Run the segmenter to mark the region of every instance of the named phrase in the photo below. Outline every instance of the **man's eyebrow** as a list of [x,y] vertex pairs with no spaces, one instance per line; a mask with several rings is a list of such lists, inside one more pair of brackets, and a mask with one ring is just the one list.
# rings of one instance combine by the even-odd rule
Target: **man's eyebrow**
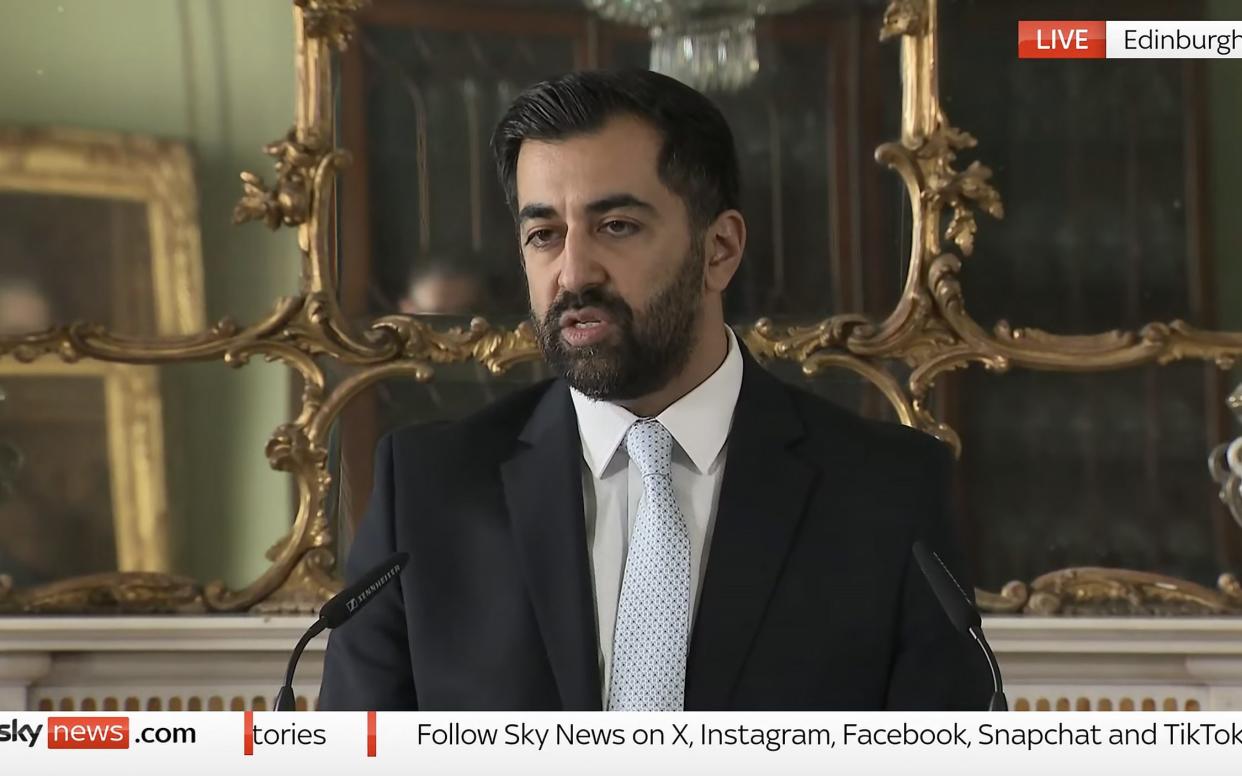
[[[585,208],[589,214],[596,215],[616,209],[629,208],[635,208],[654,213],[656,209],[653,205],[629,193],[620,193],[606,196],[588,203]],[[518,214],[518,221],[522,222],[534,219],[549,219],[554,218],[558,215],[555,207],[542,203],[530,203],[521,208]]]
[[636,208],[655,213],[656,209],[653,205],[631,194],[625,193],[620,193],[607,196],[589,203],[586,207],[587,212],[595,215],[615,209],[626,208]]
[[541,203],[531,203],[521,208],[518,214],[518,218],[519,222],[534,219],[550,219],[557,215],[555,208],[549,205]]

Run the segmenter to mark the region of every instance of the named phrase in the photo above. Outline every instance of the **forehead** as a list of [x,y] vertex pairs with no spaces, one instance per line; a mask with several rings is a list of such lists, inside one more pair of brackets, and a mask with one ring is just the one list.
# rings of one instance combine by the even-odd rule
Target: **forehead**
[[562,199],[568,204],[622,192],[653,198],[674,196],[659,179],[658,164],[663,142],[659,132],[647,122],[635,117],[624,115],[611,118],[597,131],[552,141],[529,140],[522,143],[516,166],[516,184],[519,206],[535,201],[556,205]]

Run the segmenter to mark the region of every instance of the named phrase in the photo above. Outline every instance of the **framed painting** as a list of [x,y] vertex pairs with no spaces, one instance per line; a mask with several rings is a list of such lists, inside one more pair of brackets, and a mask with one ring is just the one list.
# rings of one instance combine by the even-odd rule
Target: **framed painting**
[[[184,144],[141,136],[67,129],[0,128],[0,336],[19,339],[76,321],[100,325],[117,334],[147,339],[188,335],[206,328],[197,196],[190,151]],[[169,523],[160,373],[156,367],[83,360],[71,364],[45,357],[26,364],[11,356],[0,357],[0,586],[28,587],[82,575],[120,571],[168,571],[173,563]]]
[[115,333],[134,336],[190,334],[206,328],[197,198],[190,152],[184,144],[142,136],[67,129],[0,128],[0,335],[19,335],[78,320],[102,324]]
[[74,364],[45,361],[20,365],[8,361],[0,363],[0,562],[0,573],[23,588],[69,577],[119,570],[168,571],[171,556],[164,468],[163,416],[157,368],[145,366],[85,361]]

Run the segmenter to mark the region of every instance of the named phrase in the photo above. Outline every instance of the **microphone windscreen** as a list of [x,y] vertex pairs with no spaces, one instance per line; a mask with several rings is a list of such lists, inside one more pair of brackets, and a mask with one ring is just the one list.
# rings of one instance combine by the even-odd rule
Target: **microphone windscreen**
[[403,566],[408,562],[409,556],[407,552],[398,552],[364,574],[320,607],[319,618],[325,622],[327,628],[335,628],[341,625],[364,606],[386,585],[398,576]]
[[927,548],[922,542],[918,541],[913,546],[912,551],[926,579],[944,611],[956,629],[963,634],[969,634],[970,628],[981,626],[981,618],[967,594],[961,587],[937,554]]

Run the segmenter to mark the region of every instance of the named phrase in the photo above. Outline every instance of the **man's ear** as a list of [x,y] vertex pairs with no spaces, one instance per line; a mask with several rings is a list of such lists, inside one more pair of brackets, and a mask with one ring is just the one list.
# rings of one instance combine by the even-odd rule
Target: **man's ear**
[[721,293],[725,290],[739,267],[746,243],[746,227],[744,219],[738,210],[728,210],[721,213],[705,231],[704,237],[705,287],[710,291]]

